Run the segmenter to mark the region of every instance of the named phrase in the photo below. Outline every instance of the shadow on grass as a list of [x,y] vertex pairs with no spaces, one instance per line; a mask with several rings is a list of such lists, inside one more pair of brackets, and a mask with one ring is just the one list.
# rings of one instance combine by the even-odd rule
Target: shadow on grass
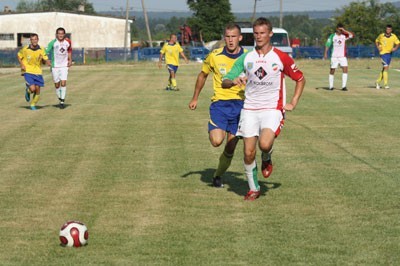
[[[321,90],[333,91],[328,88],[330,87],[317,87],[315,88],[316,90],[323,89]],[[332,89],[335,90],[335,88]]]
[[[50,107],[50,105],[46,105],[38,106],[39,105],[35,106],[37,110],[44,109]],[[24,106],[19,106],[19,108],[24,109],[30,110],[30,106],[28,102],[28,105]]]
[[[247,180],[243,173],[234,172],[230,171],[227,171],[222,178],[224,186],[229,191],[236,193],[237,195],[244,196],[246,195],[249,189]],[[182,178],[186,178],[190,176],[196,175],[200,175],[200,180],[208,185],[208,186],[213,187],[212,180],[215,169],[207,168],[207,169],[196,171],[191,171],[181,176]],[[282,185],[280,183],[272,182],[268,182],[263,178],[259,178],[259,182],[261,194],[263,197],[269,190],[278,188]]]

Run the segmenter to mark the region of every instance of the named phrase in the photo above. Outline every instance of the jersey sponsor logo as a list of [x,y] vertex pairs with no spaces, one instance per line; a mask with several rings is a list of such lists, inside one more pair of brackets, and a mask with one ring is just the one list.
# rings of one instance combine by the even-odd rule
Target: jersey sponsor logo
[[227,72],[226,68],[219,68],[219,73],[220,71],[221,75],[226,75],[227,73]]
[[257,81],[252,80],[248,81],[248,83],[253,85],[260,86],[272,86],[273,84],[273,82],[271,81]]
[[257,69],[254,73],[260,80],[264,79],[268,74],[267,73],[262,67],[261,67]]

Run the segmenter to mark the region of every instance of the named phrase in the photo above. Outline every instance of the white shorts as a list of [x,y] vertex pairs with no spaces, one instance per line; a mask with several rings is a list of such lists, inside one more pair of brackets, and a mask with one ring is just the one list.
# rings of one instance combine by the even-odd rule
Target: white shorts
[[69,67],[59,67],[57,68],[52,68],[52,74],[54,83],[57,83],[61,81],[67,80]]
[[332,57],[331,60],[331,69],[335,69],[340,65],[342,67],[346,67],[348,66],[348,62],[346,57]]
[[248,138],[249,137],[259,136],[262,130],[263,129],[268,128],[275,132],[275,136],[278,136],[284,124],[284,117],[282,111],[278,110],[250,110],[242,109],[240,117],[239,126],[236,136]]

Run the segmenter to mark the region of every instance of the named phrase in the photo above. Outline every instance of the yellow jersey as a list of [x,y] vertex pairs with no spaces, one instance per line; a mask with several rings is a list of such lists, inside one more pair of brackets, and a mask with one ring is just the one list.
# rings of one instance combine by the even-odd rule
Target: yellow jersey
[[222,79],[231,69],[236,59],[240,57],[246,50],[242,48],[238,54],[230,54],[226,51],[226,47],[222,47],[213,50],[205,59],[203,63],[201,71],[208,75],[209,73],[213,72],[213,82],[214,94],[211,99],[212,102],[223,100],[244,100],[244,87],[234,86],[228,89],[222,88]]
[[395,34],[391,33],[390,37],[386,37],[384,33],[383,33],[379,35],[375,41],[377,43],[378,43],[381,48],[380,54],[382,55],[383,54],[391,53],[394,46],[400,43],[400,42],[398,38]]
[[169,42],[165,43],[160,51],[161,54],[165,54],[165,60],[166,64],[170,65],[179,66],[179,54],[184,51],[183,50],[179,43],[176,42],[175,44],[169,44]]
[[18,56],[22,61],[26,68],[25,72],[29,74],[33,74],[40,75],[42,74],[42,67],[41,69],[42,60],[48,60],[48,57],[45,51],[46,50],[42,48],[38,45],[35,49],[30,47],[32,46],[28,45],[24,47],[18,52]]

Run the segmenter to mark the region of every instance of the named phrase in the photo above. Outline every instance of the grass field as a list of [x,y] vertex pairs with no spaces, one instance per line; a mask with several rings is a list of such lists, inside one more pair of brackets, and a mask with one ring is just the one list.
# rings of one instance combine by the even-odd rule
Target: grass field
[[[273,175],[268,180],[261,179],[262,196],[253,203],[242,200],[248,189],[243,170],[241,141],[230,168],[224,177],[225,189],[215,189],[209,185],[222,148],[212,148],[208,141],[207,127],[209,99],[212,93],[210,79],[202,93],[198,109],[190,112],[188,106],[200,64],[181,65],[178,75],[179,92],[165,91],[167,72],[156,68],[155,64],[76,66],[71,69],[68,87],[67,108],[63,110],[56,108],[57,101],[48,70],[45,71],[46,87],[42,93],[38,111],[30,111],[24,99],[23,80],[18,70],[0,74],[0,235],[3,244],[0,253],[0,265],[398,265],[400,258],[400,141],[400,76],[396,70],[390,70],[390,90],[375,90],[374,83],[380,68],[379,59],[350,60],[348,92],[326,90],[329,67],[327,61],[300,60],[298,64],[305,74],[307,82],[303,96],[296,110],[288,114],[284,130],[275,143]],[[58,237],[59,227],[69,219],[81,220],[89,227],[89,245],[80,249],[60,248]],[[340,88],[341,71],[337,70],[335,85]],[[290,98],[294,82],[287,80]],[[396,59],[392,64],[394,68],[400,65]]]

